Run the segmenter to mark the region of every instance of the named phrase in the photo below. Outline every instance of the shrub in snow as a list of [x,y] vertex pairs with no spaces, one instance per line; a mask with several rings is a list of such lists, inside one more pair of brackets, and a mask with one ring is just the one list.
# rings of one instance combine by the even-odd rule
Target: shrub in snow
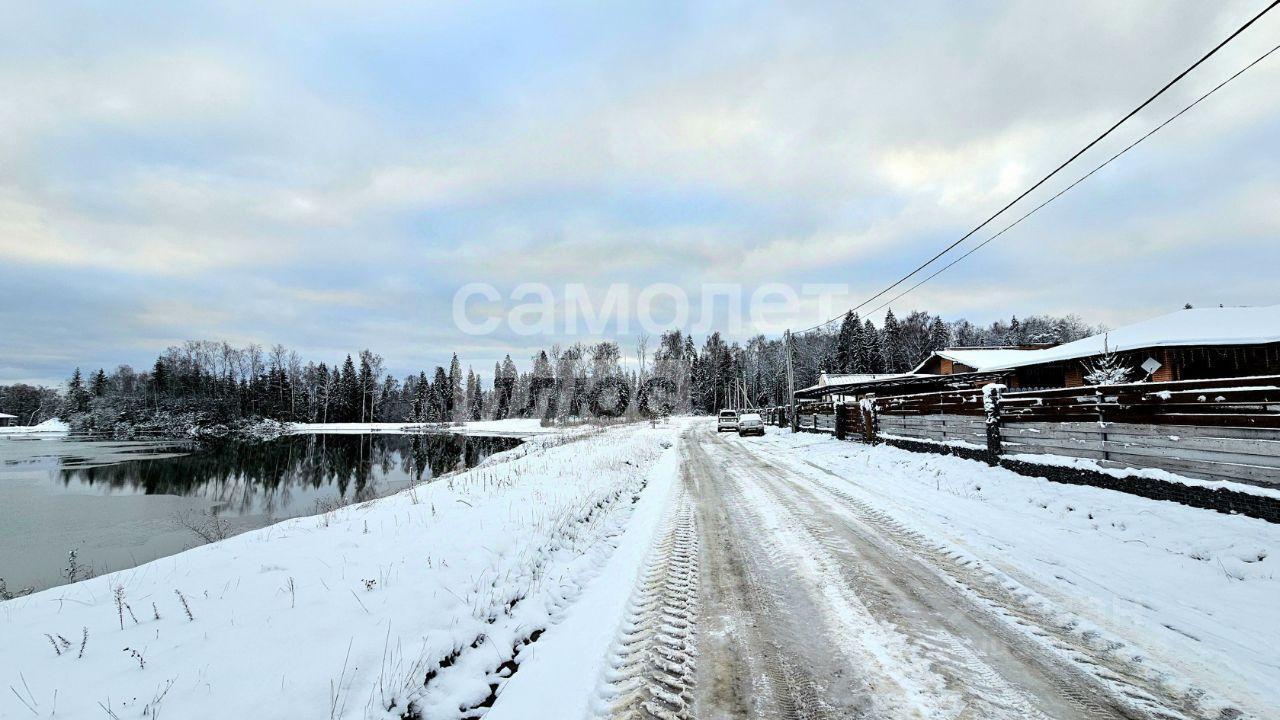
[[1082,363],[1085,370],[1084,379],[1087,385],[1111,385],[1122,384],[1130,382],[1134,373],[1133,369],[1125,365],[1117,354],[1109,350],[1105,336],[1104,337],[1104,353],[1094,361]]

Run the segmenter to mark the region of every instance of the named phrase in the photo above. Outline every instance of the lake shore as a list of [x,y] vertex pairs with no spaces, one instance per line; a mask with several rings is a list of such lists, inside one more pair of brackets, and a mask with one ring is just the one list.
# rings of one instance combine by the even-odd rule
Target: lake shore
[[[24,676],[33,702],[50,705],[56,692],[59,716],[90,717],[107,707],[123,718],[151,701],[173,717],[321,717],[363,712],[376,717],[399,717],[411,710],[425,717],[486,705],[517,663],[514,658],[558,622],[585,585],[601,573],[636,512],[654,516],[676,479],[675,427],[630,426],[536,439],[477,467],[379,499],[273,525],[120,572],[6,602],[0,624],[9,644],[0,659],[0,678]],[[628,587],[643,553],[631,552],[628,563],[596,580]],[[0,715],[25,713],[22,696],[0,697]],[[253,692],[242,682],[247,676],[262,679]],[[112,688],[89,694],[78,688]]]
[[381,497],[482,463],[492,455],[517,448],[522,438],[440,432],[398,433],[359,433],[349,432],[288,434],[275,439],[200,443],[190,440],[110,440],[51,433],[0,436],[0,575],[14,594],[29,587],[41,589],[67,583],[68,551],[76,550],[83,574],[116,571],[179,552],[213,538],[228,537],[282,520]]

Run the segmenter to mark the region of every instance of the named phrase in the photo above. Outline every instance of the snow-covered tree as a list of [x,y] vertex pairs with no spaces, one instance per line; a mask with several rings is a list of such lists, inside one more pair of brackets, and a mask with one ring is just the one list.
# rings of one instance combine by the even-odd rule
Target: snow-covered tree
[[839,331],[836,348],[836,355],[834,367],[829,370],[836,373],[847,373],[856,372],[857,360],[857,349],[861,340],[862,328],[861,321],[857,313],[851,311],[845,314]]
[[467,397],[464,391],[460,362],[455,352],[451,360],[448,376],[449,410],[449,419],[459,422],[468,419]]
[[879,332],[871,320],[867,319],[863,324],[861,338],[856,355],[856,372],[863,373],[875,373],[882,372],[883,362]]
[[1083,363],[1085,369],[1084,380],[1088,385],[1110,385],[1123,384],[1130,381],[1134,373],[1132,368],[1125,364],[1123,360],[1118,354],[1111,351],[1108,346],[1106,336],[1104,336],[1104,352],[1094,360]]
[[890,309],[886,315],[880,335],[883,371],[890,373],[901,372],[905,364],[902,341],[901,328],[893,313]]
[[930,326],[929,352],[932,352],[943,349],[949,346],[951,342],[951,337],[950,330],[945,322],[939,317],[935,317]]

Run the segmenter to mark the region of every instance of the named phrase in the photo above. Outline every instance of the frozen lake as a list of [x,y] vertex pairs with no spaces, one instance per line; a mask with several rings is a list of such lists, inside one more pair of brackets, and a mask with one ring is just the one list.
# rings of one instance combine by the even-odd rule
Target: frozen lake
[[197,448],[188,443],[168,441],[109,441],[56,437],[26,438],[0,436],[0,574],[11,591],[31,586],[41,589],[63,583],[68,551],[76,549],[79,562],[96,574],[127,568],[187,549],[202,541],[178,520],[212,512],[227,520],[237,532],[291,517],[314,514],[318,503],[363,501],[398,491],[415,482],[478,463],[490,454],[514,447],[520,440],[438,433],[415,435],[365,434],[297,435],[263,443],[231,443],[211,448]]

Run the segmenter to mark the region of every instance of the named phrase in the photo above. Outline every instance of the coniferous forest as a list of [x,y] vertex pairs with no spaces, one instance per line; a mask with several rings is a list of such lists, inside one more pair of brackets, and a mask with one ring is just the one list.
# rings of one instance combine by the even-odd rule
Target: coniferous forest
[[[728,342],[715,332],[698,344],[693,336],[674,329],[654,339],[642,334],[630,348],[611,341],[550,347],[534,353],[522,370],[509,354],[487,373],[468,366],[455,354],[445,366],[397,377],[386,370],[384,358],[366,349],[329,362],[306,361],[283,345],[237,347],[218,341],[191,341],[167,349],[149,368],[75,369],[63,389],[21,384],[0,387],[0,410],[18,416],[18,424],[34,424],[53,417],[64,418],[77,430],[117,435],[186,433],[193,426],[231,426],[259,420],[317,423],[408,422],[443,423],[522,417],[559,421],[588,416],[669,412],[709,413],[724,407],[762,407],[787,402],[784,341],[759,335],[742,342]],[[793,335],[796,388],[813,385],[821,373],[888,373],[909,371],[937,348],[1066,343],[1100,331],[1073,317],[1037,316],[978,326],[964,320],[949,322],[925,312],[913,312],[900,319],[890,312],[879,327],[851,312],[829,329]]]

